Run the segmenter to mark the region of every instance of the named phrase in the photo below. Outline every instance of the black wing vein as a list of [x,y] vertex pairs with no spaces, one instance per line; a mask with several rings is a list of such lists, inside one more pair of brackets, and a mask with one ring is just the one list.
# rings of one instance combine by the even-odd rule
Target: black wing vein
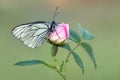
[[50,31],[49,30],[50,24],[46,22],[31,22],[33,23],[28,23],[20,25],[16,27],[12,30],[14,36],[24,43],[24,44],[28,46],[28,47],[35,48],[43,44],[46,38],[47,37],[48,37]]

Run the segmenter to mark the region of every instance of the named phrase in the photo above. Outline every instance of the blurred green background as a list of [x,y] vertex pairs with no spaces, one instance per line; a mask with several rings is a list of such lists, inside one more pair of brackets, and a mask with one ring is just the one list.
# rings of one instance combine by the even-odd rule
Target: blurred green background
[[[43,46],[36,49],[31,49],[24,45],[12,35],[11,30],[17,25],[28,22],[35,21],[43,20],[47,21],[51,21],[54,11],[58,4],[60,13],[56,18],[56,22],[64,22],[69,23],[70,27],[71,27],[77,30],[76,26],[78,22],[79,23],[84,27],[94,34],[95,37],[94,40],[88,42],[92,45],[92,46],[94,50],[94,54],[96,59],[98,68],[95,70],[93,65],[89,57],[84,51],[82,48],[76,49],[76,52],[81,56],[84,63],[85,68],[85,72],[84,76],[81,72],[81,69],[77,66],[72,57],[71,55],[70,60],[70,61],[67,66],[67,80],[120,80],[120,26],[120,1],[118,0],[33,0],[0,0],[0,80],[54,80],[62,80],[61,76],[60,76],[54,71],[53,71],[42,65],[29,66],[23,67],[14,66],[14,64],[18,61],[33,59],[40,59],[52,63],[52,58],[50,54],[50,45],[48,44],[43,45]],[[68,52],[65,50],[60,49],[58,54],[57,57],[59,60],[64,59],[66,55]]]

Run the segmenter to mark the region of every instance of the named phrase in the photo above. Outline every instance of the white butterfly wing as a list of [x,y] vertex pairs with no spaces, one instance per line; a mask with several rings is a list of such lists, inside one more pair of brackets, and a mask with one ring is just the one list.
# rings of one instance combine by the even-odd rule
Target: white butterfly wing
[[29,47],[34,48],[38,47],[38,46],[42,45],[45,39],[49,34],[49,31],[50,23],[39,21],[41,22],[35,22],[23,24],[16,27],[12,30],[14,36],[20,40],[26,45]]

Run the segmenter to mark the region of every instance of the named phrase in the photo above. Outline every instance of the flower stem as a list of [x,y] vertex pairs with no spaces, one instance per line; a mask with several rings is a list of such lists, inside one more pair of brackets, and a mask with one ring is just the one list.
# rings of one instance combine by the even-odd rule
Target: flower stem
[[61,71],[60,72],[60,67],[58,63],[58,62],[54,56],[54,60],[55,68],[56,72],[60,74],[61,77],[65,80],[66,80],[64,73]]
[[[55,69],[58,74],[64,79],[62,80],[66,80],[66,65],[70,56],[72,53],[80,44],[79,43],[72,49],[71,50],[65,59],[64,67],[64,71],[62,71],[61,72],[60,67],[58,63],[58,62],[55,57],[53,57],[54,65],[53,69]],[[47,64],[48,65],[46,66],[51,68],[52,67]]]
[[66,78],[60,71],[56,70],[62,77],[64,80],[66,80]]
[[77,44],[69,53],[66,58],[65,62],[68,62],[68,60],[73,51],[81,44]]
[[[65,60],[64,66],[64,70],[66,74],[66,65],[69,60],[69,58],[72,53],[80,44],[79,43],[72,49],[71,50],[67,56]],[[66,77],[65,74],[64,77]]]

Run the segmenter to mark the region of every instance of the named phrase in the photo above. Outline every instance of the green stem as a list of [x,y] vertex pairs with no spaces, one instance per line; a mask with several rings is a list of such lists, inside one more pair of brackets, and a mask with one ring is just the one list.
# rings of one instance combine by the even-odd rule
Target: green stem
[[60,74],[64,80],[66,80],[65,76],[63,75],[65,74],[61,74],[63,73],[59,70],[57,65],[53,66],[55,65],[51,65],[49,64],[45,63],[43,64],[50,68],[56,70],[56,72]]
[[73,51],[81,44],[77,44],[69,53],[66,58],[65,62],[68,62],[68,60]]
[[[72,49],[71,50],[67,56],[65,60],[64,69],[64,70],[66,74],[66,65],[69,60],[69,58],[72,53],[80,44],[79,43]],[[65,75],[63,76],[66,77]]]
[[55,57],[53,57],[54,61],[55,67],[56,72],[60,74],[61,77],[65,80],[66,80],[66,79],[64,75],[65,74],[61,72],[59,66],[58,62]]
[[66,78],[60,71],[56,70],[62,77],[64,80],[66,80]]
[[58,62],[57,61],[55,57],[53,57],[54,61],[53,59],[54,63],[54,67],[53,65],[51,65],[44,63],[47,67],[54,69],[55,69],[58,74],[65,80],[66,80],[66,65],[70,56],[72,53],[80,44],[78,44],[72,49],[71,50],[67,56],[65,60],[64,67],[64,72],[60,71]]

